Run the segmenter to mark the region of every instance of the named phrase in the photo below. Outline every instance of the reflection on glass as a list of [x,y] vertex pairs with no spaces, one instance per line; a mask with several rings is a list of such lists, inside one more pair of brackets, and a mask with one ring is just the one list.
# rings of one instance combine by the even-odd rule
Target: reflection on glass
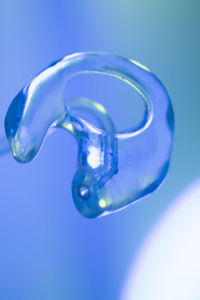
[[[171,152],[174,127],[173,110],[167,92],[161,83],[147,68],[136,62],[119,56],[101,53],[78,53],[66,57],[47,68],[26,85],[13,100],[8,110],[5,121],[5,129],[12,153],[16,160],[22,163],[30,162],[38,153],[47,134],[53,128],[62,128],[72,133],[78,144],[78,152],[77,169],[72,182],[72,192],[75,205],[82,215],[91,218],[117,210],[153,192],[161,183],[165,177],[168,169]],[[131,128],[122,132],[116,132],[115,127],[105,108],[101,104],[82,98],[70,102],[65,101],[65,95],[67,84],[72,77],[84,73],[99,73],[116,77],[130,85],[138,92],[145,104],[146,110],[142,120],[137,128]],[[79,110],[85,110],[85,118],[79,116]],[[88,120],[91,114],[95,120],[94,124]]]

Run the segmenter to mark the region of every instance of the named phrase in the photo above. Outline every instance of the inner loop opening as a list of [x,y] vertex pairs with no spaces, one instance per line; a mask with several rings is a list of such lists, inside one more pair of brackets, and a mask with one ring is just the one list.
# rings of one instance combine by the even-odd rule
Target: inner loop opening
[[[80,97],[75,99],[65,99],[65,105],[67,114],[72,115],[76,121],[76,119],[83,119],[96,132],[100,133],[113,134],[117,137],[120,138],[136,135],[138,134],[147,128],[151,122],[152,118],[152,109],[151,104],[148,98],[149,96],[145,90],[141,89],[132,82],[124,77],[118,76],[112,73],[108,73],[97,71],[86,71],[73,75],[70,79],[78,76],[75,75],[92,74],[105,75],[119,79],[132,87],[136,91],[140,98],[139,100],[142,100],[144,105],[144,110],[142,118],[138,123],[130,128],[123,130],[117,130],[115,122],[112,119],[105,107],[100,103],[87,98]],[[76,124],[73,125],[76,127]]]

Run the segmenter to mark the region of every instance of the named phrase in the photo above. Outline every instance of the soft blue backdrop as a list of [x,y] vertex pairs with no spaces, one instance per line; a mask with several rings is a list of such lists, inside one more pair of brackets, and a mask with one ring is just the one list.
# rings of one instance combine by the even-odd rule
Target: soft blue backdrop
[[[171,0],[167,1],[147,0],[72,0],[41,0],[19,1],[3,0],[0,3],[0,60],[1,64],[0,75],[1,96],[0,133],[4,134],[3,121],[10,102],[17,92],[43,68],[55,60],[73,52],[86,51],[104,51],[118,54],[132,58],[148,66],[164,83],[172,99],[176,121],[176,130],[172,161],[170,171],[164,185],[155,194],[120,212],[103,218],[92,220],[84,219],[75,209],[71,194],[71,181],[75,170],[77,146],[71,135],[58,130],[46,140],[41,152],[34,161],[24,166],[15,162],[11,155],[4,156],[0,161],[0,299],[7,300],[16,299],[25,300],[100,300],[104,299],[114,300],[118,299],[131,261],[149,229],[162,212],[185,186],[199,176],[200,165],[199,112],[200,108],[199,91],[199,72],[200,62],[199,58],[200,2],[196,0]],[[105,99],[114,118],[119,121],[119,126],[130,125],[132,101],[130,88],[108,78],[99,80],[89,77],[72,84],[69,95],[89,96],[99,101]]]

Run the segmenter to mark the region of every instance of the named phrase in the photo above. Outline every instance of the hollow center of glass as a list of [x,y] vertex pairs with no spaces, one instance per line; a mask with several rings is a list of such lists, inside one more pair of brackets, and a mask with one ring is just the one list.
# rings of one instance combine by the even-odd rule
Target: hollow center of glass
[[[69,81],[67,92],[67,96],[65,104],[68,111],[76,116],[81,117],[82,118],[102,131],[109,132],[109,133],[113,132],[113,126],[107,126],[110,121],[111,120],[115,128],[114,133],[125,133],[134,131],[142,127],[147,123],[149,116],[149,109],[143,96],[139,93],[137,89],[133,89],[133,87],[119,79],[103,74],[79,74]],[[91,102],[94,101],[93,105],[85,101],[89,98]],[[79,100],[82,99],[82,102]]]

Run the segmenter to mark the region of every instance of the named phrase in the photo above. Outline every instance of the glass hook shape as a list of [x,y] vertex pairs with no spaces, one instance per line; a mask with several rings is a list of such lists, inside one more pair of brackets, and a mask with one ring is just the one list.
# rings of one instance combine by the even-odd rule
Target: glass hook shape
[[[5,129],[10,148],[15,159],[22,163],[30,162],[38,153],[46,136],[50,133],[52,128],[62,128],[73,134],[78,144],[77,168],[72,183],[72,193],[75,206],[82,215],[89,218],[93,218],[114,212],[150,194],[160,186],[168,171],[172,147],[174,128],[174,116],[171,102],[167,92],[160,80],[151,73],[149,69],[137,62],[117,55],[102,53],[84,52],[86,53],[77,53],[67,56],[48,67],[27,84],[18,94],[10,104],[5,119]],[[138,126],[122,132],[116,132],[115,125],[104,107],[100,104],[88,99],[80,98],[68,103],[65,96],[68,82],[72,77],[85,73],[99,73],[115,77],[127,83],[137,91],[145,105],[145,113],[143,119]],[[86,117],[80,117],[79,113],[82,109],[86,111],[86,116],[93,115],[96,120],[95,124],[88,121]]]

